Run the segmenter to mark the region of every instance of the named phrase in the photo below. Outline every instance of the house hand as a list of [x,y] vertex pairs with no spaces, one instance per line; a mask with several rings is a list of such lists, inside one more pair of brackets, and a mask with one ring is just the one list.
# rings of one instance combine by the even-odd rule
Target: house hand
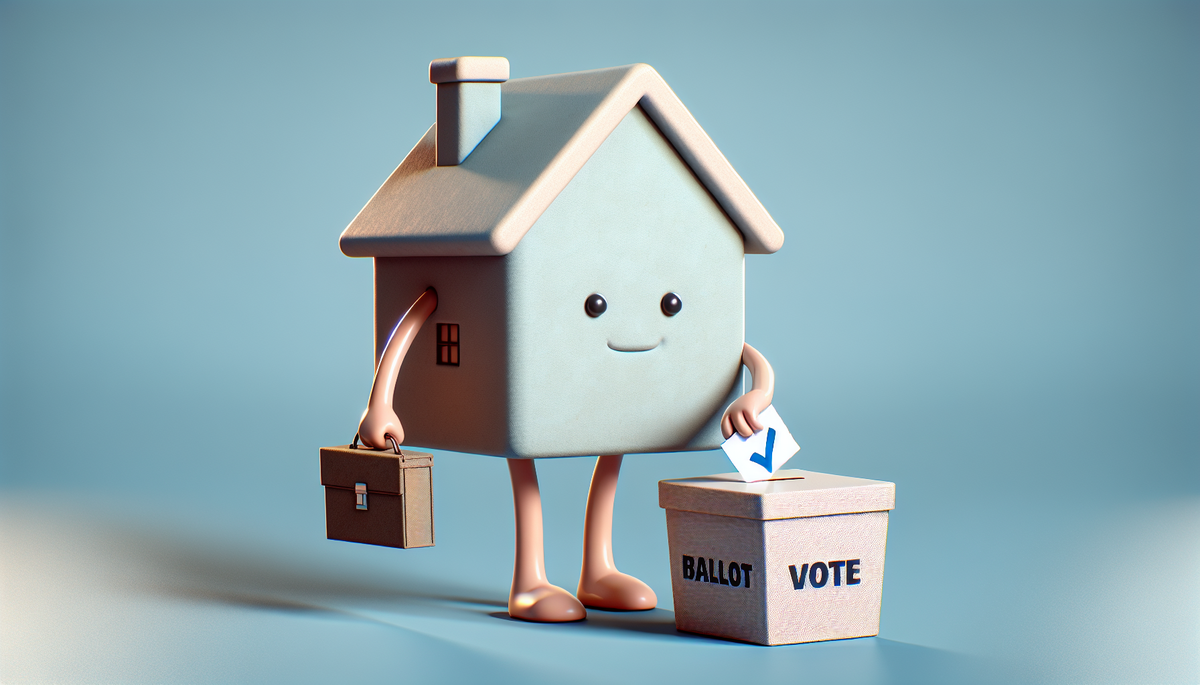
[[359,438],[368,447],[376,449],[383,449],[389,447],[387,437],[391,436],[398,446],[404,439],[404,433],[400,421],[391,407],[385,406],[370,406],[364,413],[359,425]]
[[764,426],[758,419],[758,414],[772,404],[774,385],[774,373],[769,363],[764,356],[749,344],[743,344],[742,362],[749,370],[753,379],[752,389],[733,402],[723,415],[721,423],[722,435],[727,439],[731,437],[735,431],[743,437],[750,437],[754,432],[762,430]]
[[727,439],[732,436],[735,431],[743,437],[749,437],[755,432],[762,430],[765,426],[758,420],[758,414],[771,404],[772,398],[763,389],[752,389],[733,402],[726,411],[721,421],[722,436]]

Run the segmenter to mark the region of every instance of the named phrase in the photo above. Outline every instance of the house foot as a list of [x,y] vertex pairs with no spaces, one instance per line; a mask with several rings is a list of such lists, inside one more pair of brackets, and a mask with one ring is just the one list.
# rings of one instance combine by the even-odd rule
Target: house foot
[[577,594],[578,599],[584,606],[603,609],[633,611],[649,610],[655,608],[657,601],[656,595],[650,587],[636,578],[618,571],[613,571],[597,578],[581,578]]
[[586,618],[586,610],[579,600],[563,589],[552,585],[546,585],[529,590],[510,594],[508,609],[509,617],[536,622],[562,622],[577,621]]

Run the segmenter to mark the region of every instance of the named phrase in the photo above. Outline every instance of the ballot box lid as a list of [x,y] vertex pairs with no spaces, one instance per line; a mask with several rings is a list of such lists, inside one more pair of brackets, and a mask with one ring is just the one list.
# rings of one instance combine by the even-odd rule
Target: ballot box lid
[[895,502],[895,485],[887,482],[800,470],[779,470],[770,480],[747,483],[736,473],[659,481],[659,504],[661,508],[741,518],[764,520],[794,518],[891,510]]

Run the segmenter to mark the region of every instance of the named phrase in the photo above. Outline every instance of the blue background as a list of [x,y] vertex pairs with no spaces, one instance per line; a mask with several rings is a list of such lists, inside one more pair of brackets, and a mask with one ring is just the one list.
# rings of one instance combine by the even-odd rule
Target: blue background
[[[0,677],[6,682],[78,682],[583,681],[1061,682],[1198,682],[1200,669],[1200,4],[1156,2],[556,3],[0,3]],[[365,402],[372,370],[371,262],[341,256],[336,237],[435,117],[427,61],[462,54],[506,55],[516,77],[645,62],[658,69],[784,229],[788,241],[777,255],[747,257],[747,339],[769,357],[779,377],[775,403],[804,448],[789,466],[896,482],[879,638],[766,649],[674,632],[663,513],[657,507],[656,480],[730,471],[721,452],[628,457],[617,497],[617,563],[657,589],[661,609],[643,615],[594,612],[585,624],[539,627],[503,617],[512,560],[511,497],[503,460],[438,452],[435,473],[437,548],[401,551],[325,541],[316,447],[348,440]],[[539,462],[546,510],[548,572],[555,583],[575,587],[590,458]]]

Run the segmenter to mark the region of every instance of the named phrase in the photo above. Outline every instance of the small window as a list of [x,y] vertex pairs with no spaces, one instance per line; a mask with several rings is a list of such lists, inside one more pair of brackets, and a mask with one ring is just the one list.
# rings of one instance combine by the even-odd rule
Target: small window
[[459,324],[438,323],[437,353],[436,364],[459,366]]

